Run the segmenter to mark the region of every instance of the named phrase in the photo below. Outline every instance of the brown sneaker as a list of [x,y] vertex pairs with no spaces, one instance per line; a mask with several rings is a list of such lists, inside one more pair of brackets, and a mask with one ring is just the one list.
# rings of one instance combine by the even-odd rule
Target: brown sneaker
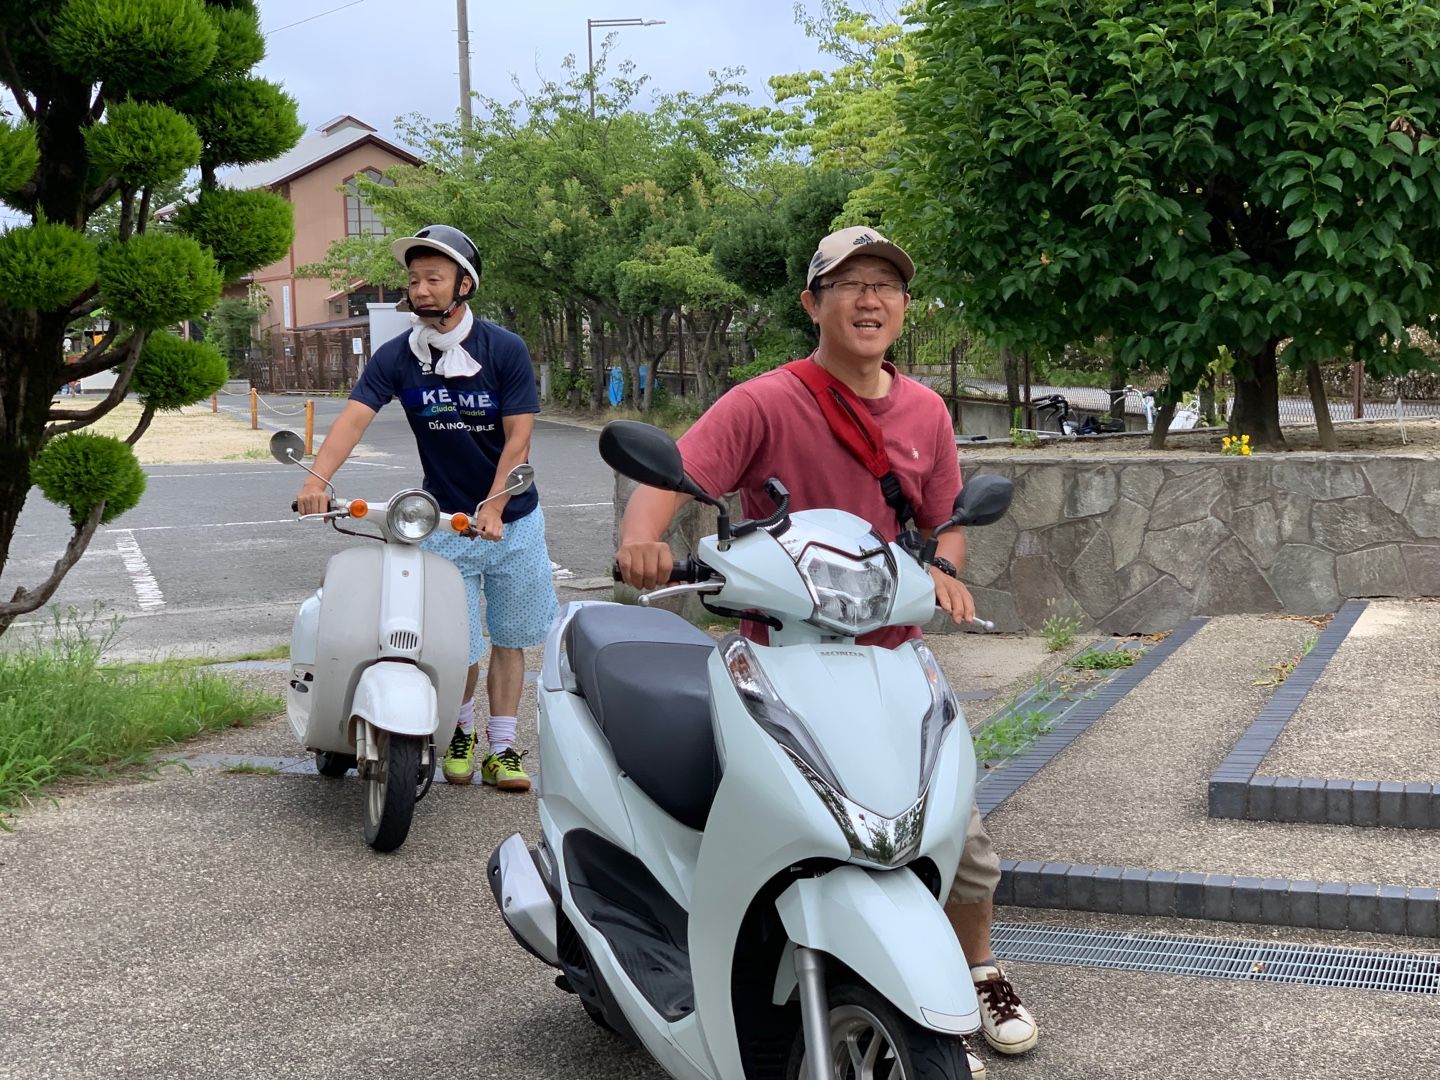
[[987,963],[972,967],[970,971],[980,1005],[982,1022],[981,1034],[991,1047],[1002,1054],[1013,1055],[1030,1051],[1038,1043],[1038,1027],[1035,1021],[997,965]]

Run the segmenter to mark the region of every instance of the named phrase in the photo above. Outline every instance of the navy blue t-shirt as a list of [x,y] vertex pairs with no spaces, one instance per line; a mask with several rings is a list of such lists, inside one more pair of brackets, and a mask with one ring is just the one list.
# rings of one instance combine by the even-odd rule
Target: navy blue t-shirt
[[[530,355],[521,337],[495,324],[477,318],[462,346],[481,366],[474,376],[447,379],[434,372],[424,373],[409,345],[409,331],[377,348],[349,397],[377,411],[393,399],[399,398],[415,436],[424,473],[423,487],[435,496],[443,513],[473,512],[476,504],[490,493],[505,443],[502,417],[540,411]],[[539,502],[535,487],[509,500],[501,517],[510,523],[529,514]],[[437,363],[441,354],[432,347],[432,356]]]

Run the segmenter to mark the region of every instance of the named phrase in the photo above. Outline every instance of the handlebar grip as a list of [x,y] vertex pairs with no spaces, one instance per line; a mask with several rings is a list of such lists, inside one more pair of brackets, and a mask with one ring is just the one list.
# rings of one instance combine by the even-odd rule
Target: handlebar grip
[[291,502],[291,508],[292,512],[298,512],[298,500]]
[[[702,580],[699,571],[699,565],[692,557],[673,564],[668,580],[673,583],[693,583]],[[612,579],[617,582],[623,582],[624,578],[617,562],[612,562]]]

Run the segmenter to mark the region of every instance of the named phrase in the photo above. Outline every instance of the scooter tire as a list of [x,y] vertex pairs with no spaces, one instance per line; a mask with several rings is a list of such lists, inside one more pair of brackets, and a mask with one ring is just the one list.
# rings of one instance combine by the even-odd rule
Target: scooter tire
[[315,751],[315,762],[318,773],[322,776],[329,778],[341,778],[350,770],[356,767],[357,762],[355,756],[322,751]]
[[397,849],[406,839],[412,821],[419,782],[423,740],[413,736],[403,736],[379,732],[379,755],[383,770],[378,776],[372,773],[364,779],[363,831],[366,843],[376,851],[387,852]]
[[[850,1080],[862,1077],[892,1075],[888,1067],[882,1071],[877,1061],[872,1072],[862,1072],[854,1068],[847,1050],[850,1038],[858,1039],[862,1054],[870,1049],[875,1038],[884,1038],[892,1056],[883,1059],[900,1065],[900,1074],[908,1080],[971,1080],[965,1047],[960,1037],[938,1033],[922,1027],[901,1013],[867,984],[848,980],[833,983],[828,990],[831,1025],[831,1041],[838,1077]],[[787,1080],[806,1080],[804,1030],[797,1030],[786,1071]]]

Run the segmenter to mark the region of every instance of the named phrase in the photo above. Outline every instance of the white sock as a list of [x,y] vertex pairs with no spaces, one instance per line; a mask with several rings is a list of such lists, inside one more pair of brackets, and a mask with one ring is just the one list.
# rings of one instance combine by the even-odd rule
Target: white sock
[[475,724],[474,705],[473,696],[461,704],[457,720],[457,725],[466,735],[473,734]]
[[487,723],[487,737],[490,747],[491,753],[498,753],[513,746],[517,728],[517,718],[513,716],[492,716]]

